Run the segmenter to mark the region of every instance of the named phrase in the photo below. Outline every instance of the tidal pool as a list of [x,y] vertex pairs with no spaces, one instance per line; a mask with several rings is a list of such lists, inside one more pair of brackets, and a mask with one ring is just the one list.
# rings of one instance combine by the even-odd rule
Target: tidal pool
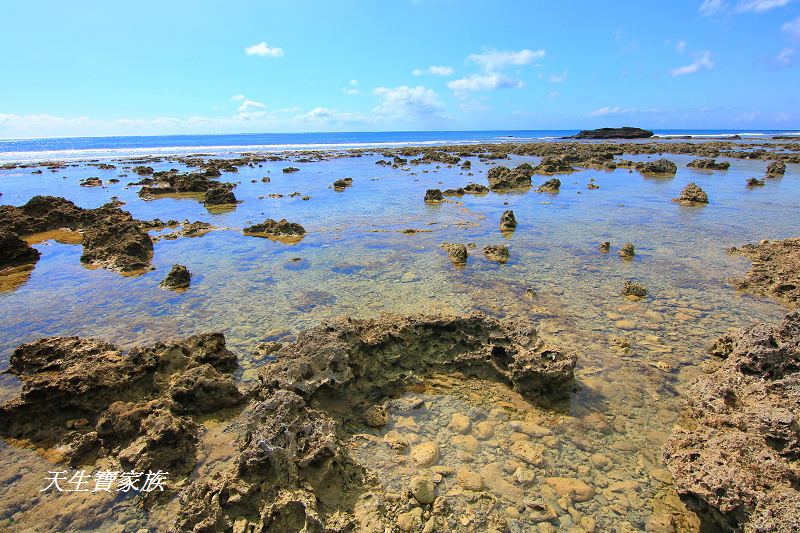
[[[497,163],[510,166],[539,160],[520,157],[486,163],[471,157],[472,170],[434,164],[395,168],[376,165],[381,153],[306,163],[291,162],[300,172],[282,173],[288,161],[275,161],[225,174],[219,180],[236,182],[237,208],[212,213],[194,198],[140,199],[126,183],[140,179],[116,160],[117,170],[102,170],[83,164],[31,175],[31,168],[0,171],[1,203],[21,205],[37,193],[62,196],[83,207],[96,207],[117,196],[136,219],[207,221],[219,228],[201,237],[157,240],[151,270],[136,277],[82,266],[75,238],[49,234],[35,240],[42,257],[33,269],[0,279],[0,368],[16,346],[43,336],[70,335],[97,337],[128,347],[209,330],[221,330],[240,361],[242,382],[254,381],[258,363],[250,353],[259,342],[286,339],[322,320],[340,315],[368,317],[382,312],[459,314],[478,309],[492,316],[534,321],[544,338],[578,354],[577,390],[568,403],[553,409],[532,405],[502,385],[439,375],[395,400],[415,409],[394,411],[385,429],[350,428],[353,457],[380,475],[387,491],[400,491],[417,471],[403,450],[389,445],[392,438],[436,442],[440,450],[437,492],[458,496],[453,512],[463,531],[475,530],[478,513],[501,514],[511,531],[566,529],[636,531],[670,516],[676,528],[695,529],[698,523],[679,504],[661,460],[661,447],[681,415],[680,393],[706,359],[705,347],[725,330],[784,316],[782,304],[737,293],[724,279],[745,272],[749,262],[725,253],[730,246],[799,234],[800,168],[790,164],[784,177],[768,178],[765,187],[746,188],[746,178],[763,176],[765,161],[730,159],[729,171],[701,171],[685,167],[695,157],[667,154],[679,167],[675,178],[651,178],[622,168],[613,171],[583,170],[558,176],[563,185],[556,195],[533,190],[549,177],[535,175],[531,191],[450,197],[438,206],[422,202],[427,188],[456,188],[471,182],[486,184],[486,171]],[[57,468],[50,455],[15,442],[0,443],[0,518],[5,529],[17,531],[103,530],[112,531],[167,530],[176,502],[148,516],[131,497],[41,493],[47,472]],[[233,457],[235,429],[218,420],[208,420],[197,476],[206,475]],[[269,217],[301,223],[309,233],[296,245],[243,235],[240,230]],[[160,289],[159,284],[174,263],[186,264],[192,274],[191,288],[182,294]],[[696,182],[710,197],[709,206],[687,207],[670,201],[690,182]],[[462,269],[453,266],[439,246],[443,241],[476,245]],[[497,243],[509,246],[510,262],[501,265],[483,257],[482,246]],[[619,295],[626,279],[645,285],[649,296],[635,303]],[[512,208],[519,224],[513,234],[501,234],[498,225],[502,212]],[[0,382],[0,398],[11,398],[19,388],[15,380],[5,375]],[[626,241],[636,245],[634,260],[623,260],[616,253]],[[336,192],[330,184],[343,177],[353,177],[353,186]],[[96,175],[104,187],[81,187],[78,182]],[[185,166],[167,161],[151,164],[156,171]],[[532,462],[522,459],[522,449],[534,449],[540,458]],[[478,491],[465,488],[476,473],[482,481]],[[599,252],[601,241],[611,241],[611,253]],[[592,177],[599,189],[586,188]]]

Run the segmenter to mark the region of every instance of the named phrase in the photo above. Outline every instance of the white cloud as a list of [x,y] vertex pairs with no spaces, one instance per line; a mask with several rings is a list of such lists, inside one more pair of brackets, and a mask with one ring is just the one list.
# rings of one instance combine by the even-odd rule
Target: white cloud
[[523,66],[531,63],[545,55],[545,50],[534,51],[527,49],[517,51],[502,51],[492,50],[479,54],[472,54],[468,56],[467,60],[478,65],[482,68],[483,74],[474,74],[448,82],[447,86],[462,98],[467,91],[486,91],[504,88],[524,88],[524,83],[520,80],[509,77],[501,73],[503,69],[513,66]]
[[726,9],[728,4],[722,0],[704,0],[700,6],[699,9],[700,14],[704,16],[710,16]]
[[796,39],[800,39],[800,17],[798,17],[791,21],[784,23],[780,29]]
[[445,108],[441,102],[437,93],[431,89],[422,86],[410,87],[405,85],[393,88],[379,87],[372,92],[382,98],[381,103],[373,110],[375,114],[385,117],[400,119],[431,118],[440,117]]
[[776,57],[776,62],[782,65],[787,66],[791,64],[792,60],[795,50],[791,48],[784,48]]
[[520,88],[524,86],[522,81],[513,79],[500,74],[492,73],[483,75],[479,74],[474,74],[470,76],[448,82],[447,87],[456,92],[461,93],[469,91],[483,91],[494,90],[502,88]]
[[591,112],[586,116],[591,117],[601,117],[613,115],[620,115],[634,113],[643,113],[656,114],[665,112],[665,110],[661,108],[645,108],[643,109],[630,107],[626,108],[617,106],[613,107],[607,106],[609,107],[603,107]]
[[356,79],[352,79],[348,82],[348,86],[341,89],[344,94],[351,95],[358,95],[362,92],[358,89],[359,81]]
[[411,73],[415,76],[420,76],[428,74],[438,76],[449,76],[454,73],[454,69],[449,66],[444,66],[432,65],[425,69],[414,69]]
[[269,57],[276,58],[285,56],[282,48],[276,47],[269,47],[265,41],[259,43],[248,47],[244,49],[246,55],[251,56]]
[[558,97],[561,94],[557,91],[552,91],[548,93],[548,98],[549,98],[553,99]]
[[467,59],[471,62],[478,64],[487,72],[493,72],[511,66],[521,66],[529,64],[545,56],[545,50],[542,49],[534,51],[528,49],[524,49],[519,51],[499,51],[493,50],[478,54],[471,54]]
[[736,6],[735,10],[740,13],[747,12],[764,12],[775,8],[784,6],[788,4],[791,0],[739,0]]
[[566,82],[568,76],[566,71],[565,69],[562,73],[549,76],[548,81],[551,83],[562,83]]
[[[733,11],[736,13],[745,13],[749,12],[758,13],[762,13],[788,4],[793,0],[738,0],[735,5]],[[709,16],[727,11],[730,6],[725,0],[704,0],[699,8],[700,15]]]
[[254,110],[261,109],[265,109],[266,105],[260,102],[248,99],[244,99],[241,103],[238,109],[239,112],[242,113],[248,112]]
[[695,59],[692,63],[671,70],[670,72],[672,76],[678,76],[696,73],[702,70],[709,70],[713,68],[714,64],[711,58],[711,51],[704,51],[693,55]]
[[316,125],[325,124],[349,124],[366,122],[366,118],[362,115],[358,113],[343,112],[323,107],[317,107],[305,113],[297,116],[294,118],[301,123],[308,123]]
[[682,40],[679,40],[676,44],[675,48],[678,53],[683,53],[685,50],[687,45],[686,41]]
[[231,97],[231,101],[238,101],[240,102],[245,100],[246,99],[244,95],[242,94],[238,94]]
[[619,107],[602,107],[588,114],[589,117],[599,117],[624,113],[634,111],[634,109],[627,109]]

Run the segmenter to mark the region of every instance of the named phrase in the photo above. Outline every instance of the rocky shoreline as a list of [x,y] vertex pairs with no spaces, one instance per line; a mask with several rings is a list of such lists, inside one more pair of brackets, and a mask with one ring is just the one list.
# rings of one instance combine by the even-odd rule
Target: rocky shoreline
[[[423,489],[410,479],[413,506],[401,495],[387,494],[374,480],[375,474],[354,463],[345,445],[342,422],[327,412],[326,404],[344,401],[359,408],[350,411],[354,423],[377,428],[389,422],[385,402],[433,372],[457,372],[506,383],[527,397],[548,404],[567,398],[573,389],[576,357],[543,342],[533,326],[496,320],[477,313],[461,317],[388,315],[369,320],[337,319],[300,334],[295,342],[265,344],[257,349],[269,359],[260,372],[260,384],[242,392],[230,377],[237,359],[226,349],[223,334],[210,333],[122,353],[109,343],[76,337],[43,339],[19,347],[12,356],[9,371],[24,383],[19,396],[0,406],[0,433],[57,451],[62,460],[74,465],[90,464],[101,455],[127,469],[167,468],[177,480],[182,504],[175,525],[177,531],[223,531],[238,530],[291,531],[303,529],[325,531],[383,531],[418,514],[438,528],[454,527],[454,517],[446,512],[448,500],[437,496],[433,484]],[[239,417],[242,428],[237,459],[227,470],[209,479],[188,479],[195,466],[198,427],[194,417],[213,415]],[[407,452],[430,477],[439,457],[422,442]],[[146,506],[160,505],[165,494],[161,498],[143,498]]]
[[708,527],[726,531],[794,532],[800,530],[800,491],[798,487],[797,459],[800,452],[800,429],[797,418],[800,407],[800,312],[794,311],[777,325],[757,324],[718,339],[711,353],[722,362],[710,362],[708,372],[690,385],[684,396],[689,407],[690,417],[686,424],[674,431],[664,450],[664,459],[672,475],[676,489],[684,502],[701,517]]

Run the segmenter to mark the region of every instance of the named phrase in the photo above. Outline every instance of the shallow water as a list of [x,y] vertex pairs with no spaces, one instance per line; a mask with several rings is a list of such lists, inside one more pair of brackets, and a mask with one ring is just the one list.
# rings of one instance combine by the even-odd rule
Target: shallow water
[[[736,293],[724,280],[747,270],[748,262],[725,252],[729,246],[797,235],[800,223],[796,200],[800,195],[800,167],[789,165],[785,177],[768,179],[765,187],[747,189],[745,179],[763,174],[766,162],[731,159],[730,170],[708,172],[685,168],[692,156],[666,155],[680,168],[675,178],[646,178],[636,172],[587,170],[561,175],[562,191],[556,195],[533,192],[454,197],[437,206],[423,203],[424,190],[486,182],[487,165],[472,157],[472,177],[458,167],[419,165],[405,170],[376,166],[379,154],[291,164],[302,170],[284,175],[285,160],[222,175],[221,180],[240,183],[234,191],[241,203],[232,211],[212,214],[192,198],[143,201],[125,183],[139,179],[133,174],[103,188],[79,187],[79,180],[95,175],[106,181],[124,171],[78,166],[31,175],[30,169],[0,171],[1,202],[20,205],[37,193],[63,196],[84,207],[97,207],[116,195],[137,219],[203,220],[222,228],[201,237],[156,242],[152,272],[129,277],[80,265],[81,246],[49,240],[35,245],[43,255],[28,278],[0,288],[0,363],[4,366],[16,345],[47,335],[98,336],[126,347],[205,330],[222,330],[242,364],[242,380],[253,380],[257,369],[249,353],[258,342],[286,338],[326,318],[342,314],[366,317],[382,312],[463,313],[477,308],[495,316],[538,320],[542,336],[578,354],[578,390],[564,411],[547,411],[528,404],[502,388],[434,383],[421,396],[426,408],[409,422],[394,415],[385,430],[371,432],[380,441],[388,430],[402,431],[408,438],[437,440],[442,450],[440,465],[497,474],[515,489],[498,482],[484,491],[497,499],[490,505],[480,498],[456,512],[463,514],[465,531],[471,528],[469,516],[486,505],[507,517],[512,531],[530,531],[537,518],[515,495],[543,499],[559,513],[558,526],[590,528],[593,519],[599,530],[642,530],[655,509],[662,514],[674,503],[660,460],[660,448],[680,413],[679,393],[705,359],[704,346],[727,329],[781,317],[786,310],[779,303]],[[64,501],[74,497],[45,495],[37,508],[30,503],[51,464],[41,454],[2,444],[0,451],[0,514],[15,530],[42,529],[41,509],[61,508],[67,527],[77,528],[94,513],[97,519],[89,528],[133,532],[147,523],[130,502]],[[454,413],[466,413],[472,425],[489,419],[496,423],[494,445],[481,444],[471,459],[459,452],[447,425]],[[509,423],[530,420],[548,429],[550,435],[526,437],[545,454],[543,464],[509,470],[511,441],[524,439]],[[269,217],[301,223],[309,233],[297,245],[241,235],[241,228]],[[356,456],[367,466],[382,471],[389,490],[398,489],[410,473],[408,465],[376,451],[379,441],[367,440],[367,452]],[[549,476],[585,480],[596,492],[587,502],[561,502],[545,480]],[[190,290],[177,294],[157,287],[174,263],[185,264],[193,274]],[[709,206],[687,208],[671,201],[692,180],[710,194]],[[454,268],[438,245],[444,241],[475,244],[465,268]],[[509,246],[511,258],[504,266],[487,260],[481,252],[484,245],[503,242]],[[637,280],[649,290],[643,302],[629,302],[618,295],[625,280]],[[512,236],[501,235],[497,224],[505,209],[513,209],[519,224]],[[630,262],[615,255],[624,242],[633,242],[638,255]],[[444,475],[438,489],[441,494],[461,490],[453,479]],[[14,380],[4,376],[0,392],[5,399],[17,392]],[[337,193],[329,184],[342,177],[353,177],[353,186]],[[298,191],[312,199],[265,197]],[[536,158],[516,158],[498,164],[536,163]],[[497,401],[509,403],[504,414],[491,413]],[[599,253],[600,241],[612,241],[612,253]],[[183,167],[168,162],[150,165],[157,170]],[[228,456],[230,444],[208,453]],[[600,189],[585,188],[592,177]],[[548,178],[534,175],[534,186]],[[150,517],[154,528],[163,517]],[[404,235],[408,228],[426,231]],[[642,161],[646,156],[621,156]],[[219,437],[212,429],[206,440]]]

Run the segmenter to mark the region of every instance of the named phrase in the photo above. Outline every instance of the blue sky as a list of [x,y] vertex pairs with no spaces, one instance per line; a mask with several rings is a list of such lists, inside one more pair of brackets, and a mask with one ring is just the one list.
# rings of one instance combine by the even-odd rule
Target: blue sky
[[0,35],[0,137],[243,132],[516,129],[565,129],[623,125],[662,128],[800,129],[800,0],[680,0],[667,2],[386,0],[202,1],[173,0],[117,2],[7,0],[3,2],[3,30]]

